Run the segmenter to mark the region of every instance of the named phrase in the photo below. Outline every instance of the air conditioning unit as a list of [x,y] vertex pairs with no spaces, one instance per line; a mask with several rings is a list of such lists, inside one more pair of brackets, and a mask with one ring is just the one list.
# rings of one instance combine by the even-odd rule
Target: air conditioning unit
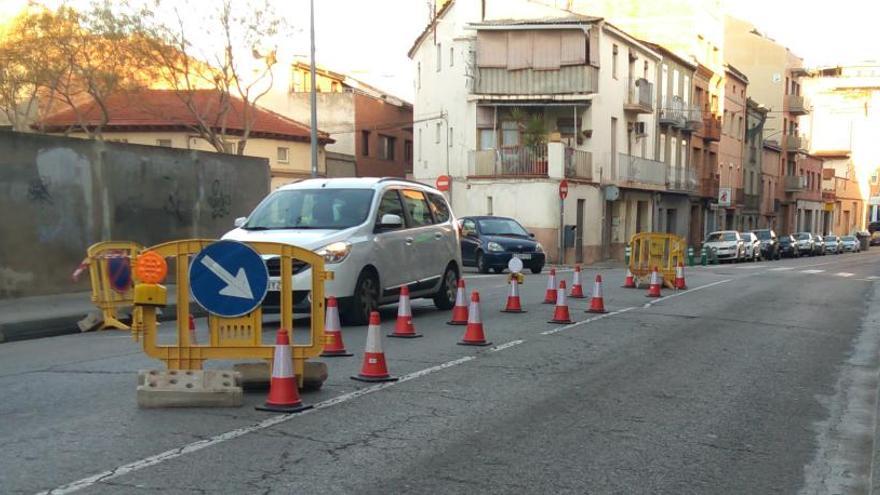
[[647,136],[647,128],[645,122],[629,122],[629,130],[637,136]]

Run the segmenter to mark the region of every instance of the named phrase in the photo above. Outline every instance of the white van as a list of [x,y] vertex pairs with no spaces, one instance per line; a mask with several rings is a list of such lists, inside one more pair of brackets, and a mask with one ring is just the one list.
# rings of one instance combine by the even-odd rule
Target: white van
[[[454,306],[456,288],[461,268],[459,236],[451,209],[442,193],[424,184],[396,178],[335,178],[331,179],[309,179],[279,188],[264,199],[249,216],[236,219],[236,228],[222,237],[237,241],[276,242],[294,245],[315,251],[324,257],[327,269],[334,272],[334,280],[326,282],[326,293],[339,299],[342,319],[347,324],[358,325],[368,323],[369,313],[380,305],[398,301],[400,287],[408,285],[412,298],[432,298],[438,308],[446,310]],[[306,263],[294,263],[294,309],[298,312],[309,311],[311,271]],[[270,290],[264,301],[264,307],[279,306],[280,263],[278,257],[267,257],[266,261],[270,276]]]

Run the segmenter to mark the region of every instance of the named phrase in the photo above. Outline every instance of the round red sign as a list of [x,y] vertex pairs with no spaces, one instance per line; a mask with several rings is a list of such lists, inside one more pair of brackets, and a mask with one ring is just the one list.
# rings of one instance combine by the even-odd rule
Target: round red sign
[[446,175],[440,175],[436,180],[435,186],[439,190],[445,192],[449,190],[451,182],[451,178]]
[[559,185],[559,195],[561,199],[565,199],[567,197],[568,191],[568,184],[566,180],[562,180]]

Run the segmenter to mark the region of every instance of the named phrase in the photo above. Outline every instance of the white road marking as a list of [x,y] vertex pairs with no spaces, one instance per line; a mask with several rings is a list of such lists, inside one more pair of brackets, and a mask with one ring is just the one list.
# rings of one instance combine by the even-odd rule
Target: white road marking
[[880,276],[868,276],[864,278],[866,279],[865,280],[873,281],[874,280],[880,279]]
[[855,274],[852,273],[846,272],[840,272],[835,274],[837,275],[835,276],[844,277],[851,277]]
[[801,270],[800,273],[811,274],[816,274],[825,272],[825,270],[815,269],[812,269],[808,270]]
[[525,342],[525,340],[515,340],[502,344],[501,344],[492,348],[488,349],[489,352],[495,352],[510,348]]
[[760,265],[756,265],[752,264],[754,265],[742,265],[735,268],[737,269],[744,270],[748,270],[761,268],[764,266]]
[[793,267],[775,267],[777,268],[772,268],[767,271],[787,271],[792,270],[795,268]]
[[727,279],[723,280],[700,286],[690,289],[682,291],[678,291],[670,295],[654,299],[646,303],[642,308],[647,308],[656,303],[669,299],[683,295],[715,286],[732,281],[734,279]]
[[582,325],[629,311],[637,308],[633,307],[628,307],[620,310],[598,315],[588,319],[561,327],[541,332],[541,335],[550,335]]

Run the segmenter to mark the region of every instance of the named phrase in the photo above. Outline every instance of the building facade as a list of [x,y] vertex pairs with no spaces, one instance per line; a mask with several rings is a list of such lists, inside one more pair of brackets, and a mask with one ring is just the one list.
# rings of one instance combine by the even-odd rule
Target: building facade
[[779,234],[792,232],[781,230],[778,217],[781,207],[781,199],[778,194],[780,190],[779,181],[779,166],[783,152],[776,141],[762,141],[762,147],[761,176],[762,180],[761,199],[761,217],[759,225],[762,228],[770,228],[776,230]]
[[763,126],[766,121],[768,113],[767,109],[750,98],[747,98],[746,113],[746,128],[744,140],[745,150],[743,160],[743,181],[744,199],[742,215],[743,219],[743,229],[750,230],[764,226],[762,207],[763,203],[762,196],[768,195],[775,200],[775,193],[770,186],[765,187],[764,172],[762,161],[764,156],[763,147]]
[[732,230],[744,230],[743,210],[745,206],[745,200],[743,178],[744,172],[743,161],[746,118],[746,91],[748,84],[748,78],[733,66],[727,65],[725,75],[725,87],[724,92],[726,101],[723,111],[721,137],[720,141],[718,170],[720,181],[718,220],[719,229]]

